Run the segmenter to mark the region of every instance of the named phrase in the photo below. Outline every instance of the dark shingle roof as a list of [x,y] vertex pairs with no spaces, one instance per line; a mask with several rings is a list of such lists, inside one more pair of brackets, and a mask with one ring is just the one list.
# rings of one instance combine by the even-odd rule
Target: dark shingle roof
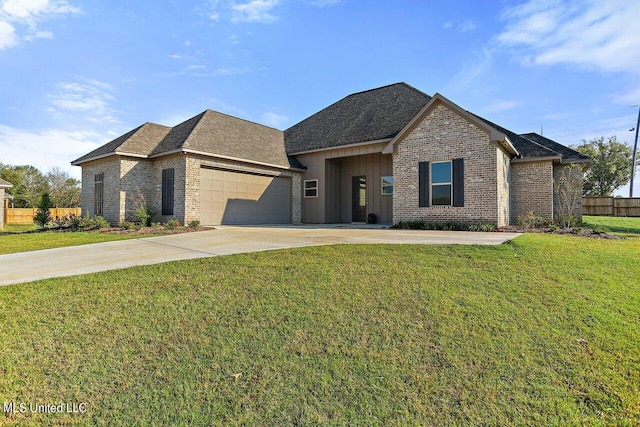
[[592,161],[589,157],[536,133],[517,134],[485,119],[476,115],[480,119],[495,129],[505,134],[519,153],[521,158],[526,159],[561,156],[564,163]]
[[103,157],[114,154],[117,152],[146,156],[150,154],[157,145],[172,128],[148,122],[113,140],[72,162],[72,164],[78,164],[96,158]]
[[157,146],[150,155],[160,154],[180,149],[196,151],[209,154],[235,158],[276,165],[283,167],[289,167],[289,162],[284,149],[283,133],[279,130],[220,113],[210,110],[206,111],[174,127]]
[[562,157],[564,162],[587,161],[592,161],[591,158],[577,151],[556,142],[536,133],[527,133],[521,135],[537,144],[541,145],[548,149],[560,154]]
[[157,156],[181,150],[189,150],[209,154],[269,164],[287,168],[291,165],[284,149],[283,133],[278,130],[210,110],[206,111],[172,128],[151,123],[147,123],[121,136],[72,162],[78,164],[94,159],[120,153],[134,154],[144,156]]
[[431,99],[428,95],[404,83],[397,83],[391,85],[353,94],[346,97],[284,131],[285,142],[287,153],[295,153],[312,150],[328,148],[362,142],[394,138],[403,128]]

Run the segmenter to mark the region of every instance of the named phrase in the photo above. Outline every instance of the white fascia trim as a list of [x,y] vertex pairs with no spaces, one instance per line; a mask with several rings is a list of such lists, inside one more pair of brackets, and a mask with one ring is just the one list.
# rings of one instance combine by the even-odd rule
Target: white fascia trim
[[192,154],[234,161],[242,163],[246,163],[275,168],[284,170],[288,170],[295,169],[290,167],[268,163],[239,158],[234,157],[215,154],[194,150],[187,149],[172,150],[174,151],[164,152],[149,157],[153,158],[171,154],[181,153],[184,154]]
[[307,154],[325,151],[330,151],[368,145],[371,145],[390,142],[393,139],[389,138],[385,138],[387,139],[383,139],[350,144],[346,145],[342,145],[324,148],[309,150],[298,152],[288,154],[290,155],[298,155]]
[[146,159],[150,156],[137,154],[122,152],[111,152],[105,154],[89,158],[81,161],[82,162],[75,161],[71,162],[71,165],[78,166],[82,164],[97,160],[103,159],[109,157],[118,155],[119,156],[133,157]]
[[505,134],[504,140],[499,142],[504,144],[508,149],[512,150],[512,153],[516,155],[520,155],[520,153],[518,151],[507,136]]
[[562,160],[562,156],[548,156],[544,157],[538,157],[526,158],[512,159],[511,162],[514,163],[523,163],[532,162],[553,161],[557,161]]

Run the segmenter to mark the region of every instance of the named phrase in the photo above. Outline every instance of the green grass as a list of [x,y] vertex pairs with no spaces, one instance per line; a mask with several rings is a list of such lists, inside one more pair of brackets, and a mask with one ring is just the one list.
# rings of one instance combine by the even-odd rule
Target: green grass
[[381,245],[346,245],[296,249],[186,261],[11,286],[0,288],[0,395],[5,402],[87,402],[86,414],[4,414],[0,422],[118,425],[612,425],[640,425],[640,238],[602,240],[553,235],[529,234],[497,247]]
[[136,238],[140,238],[140,235],[131,235],[111,234],[95,232],[49,232],[30,233],[0,234],[0,254],[4,254],[62,247],[104,242],[109,241]]
[[619,217],[597,216],[583,216],[583,222],[585,226],[592,228],[599,226],[605,227],[613,233],[627,235],[640,235],[640,217]]
[[0,230],[0,234],[6,233],[21,232],[32,230],[33,230],[37,227],[33,224],[4,224],[4,229]]

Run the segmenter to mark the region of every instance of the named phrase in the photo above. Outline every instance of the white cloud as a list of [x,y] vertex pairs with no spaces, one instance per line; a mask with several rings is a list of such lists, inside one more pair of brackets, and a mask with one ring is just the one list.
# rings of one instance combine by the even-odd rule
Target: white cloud
[[278,128],[283,125],[287,123],[289,119],[287,116],[279,114],[272,112],[267,112],[261,115],[261,123],[271,127]]
[[0,150],[3,154],[3,163],[17,165],[30,164],[45,172],[54,167],[59,167],[69,173],[75,178],[80,179],[80,168],[71,166],[70,162],[103,144],[105,141],[103,136],[91,131],[68,131],[57,129],[49,129],[38,131],[32,131],[14,128],[0,124]]
[[15,28],[10,24],[6,22],[0,21],[0,50],[8,48],[14,46],[17,42],[15,32]]
[[640,33],[637,29],[637,21],[640,14],[640,1],[599,0],[581,1],[532,0],[526,3],[505,10],[502,17],[506,22],[505,29],[496,37],[499,43],[514,49],[514,53],[526,64],[537,65],[550,65],[563,64],[609,72],[628,72],[636,74],[640,71]]
[[453,27],[453,24],[450,22],[446,22],[443,24],[443,28],[445,29],[449,29]]
[[462,90],[470,84],[481,74],[491,67],[493,63],[493,51],[484,47],[483,47],[481,52],[477,51],[472,52],[472,58],[464,63],[460,72],[455,75],[445,89],[452,92],[458,91]]
[[54,112],[59,112],[60,109],[66,112],[77,113],[83,113],[85,120],[97,123],[117,123],[120,121],[114,116],[117,112],[112,105],[115,101],[115,97],[111,94],[113,87],[106,83],[96,80],[81,79],[81,81],[71,82],[63,82],[58,84],[56,92],[49,95],[50,101],[56,108]]
[[505,111],[521,106],[523,102],[515,101],[510,101],[502,100],[500,101],[495,101],[485,107],[484,110],[490,112],[498,112]]
[[[53,38],[53,32],[46,30],[39,30],[38,25],[42,22],[54,17],[62,16],[72,14],[77,14],[82,12],[80,8],[69,4],[66,0],[4,0],[0,5],[0,49],[5,49],[16,45],[18,38],[23,38],[28,41],[39,39],[48,39]],[[16,28],[20,29],[21,36],[17,37]]]
[[241,22],[252,22],[269,23],[275,21],[277,18],[271,13],[272,9],[279,4],[279,0],[250,0],[249,2],[243,3],[236,3],[231,6],[232,12],[233,10],[232,22],[236,23]]
[[468,19],[458,25],[457,28],[460,32],[468,32],[473,30],[477,28],[477,24],[472,20]]
[[25,37],[25,40],[30,41],[37,39],[53,39],[54,37],[53,33],[50,31],[36,31],[32,34],[30,34]]

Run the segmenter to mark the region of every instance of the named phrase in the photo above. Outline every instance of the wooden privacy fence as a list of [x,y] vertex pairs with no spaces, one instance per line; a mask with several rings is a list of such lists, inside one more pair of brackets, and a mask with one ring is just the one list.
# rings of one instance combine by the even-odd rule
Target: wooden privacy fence
[[583,197],[583,215],[606,216],[631,217],[640,217],[640,197],[629,198],[607,197]]
[[[33,224],[37,208],[5,208],[5,224]],[[49,209],[52,218],[61,217],[73,214],[79,216],[81,215],[81,208],[52,208]]]

